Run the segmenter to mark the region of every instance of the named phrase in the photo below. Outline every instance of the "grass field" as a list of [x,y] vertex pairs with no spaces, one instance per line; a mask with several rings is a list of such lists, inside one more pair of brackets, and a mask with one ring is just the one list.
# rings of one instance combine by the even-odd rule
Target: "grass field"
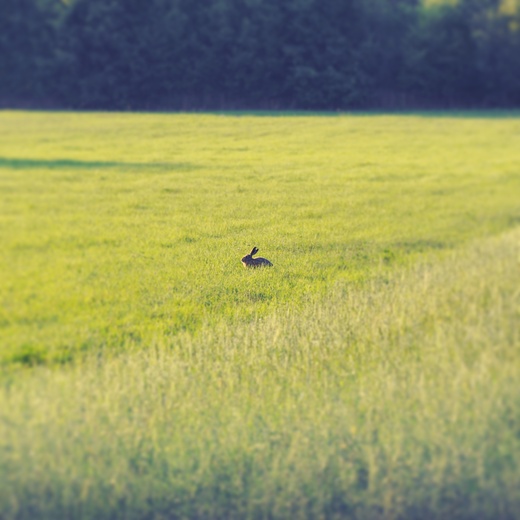
[[[81,351],[104,348],[117,349],[126,344],[146,345],[155,338],[173,337],[181,330],[196,331],[205,323],[248,320],[283,305],[296,309],[312,295],[324,295],[333,282],[340,279],[353,283],[368,279],[382,261],[391,268],[429,250],[445,250],[474,238],[496,233],[520,223],[520,118],[416,115],[402,116],[304,116],[278,117],[202,115],[144,115],[3,112],[0,116],[0,264],[1,338],[0,363],[66,361]],[[270,272],[253,273],[244,271],[239,259],[255,245],[276,265]]]
[[[517,518],[520,510],[520,352],[520,118],[513,114],[309,115],[239,115],[93,114],[0,112],[0,302],[0,518],[172,519],[177,518]],[[276,267],[246,272],[239,259],[255,245]]]

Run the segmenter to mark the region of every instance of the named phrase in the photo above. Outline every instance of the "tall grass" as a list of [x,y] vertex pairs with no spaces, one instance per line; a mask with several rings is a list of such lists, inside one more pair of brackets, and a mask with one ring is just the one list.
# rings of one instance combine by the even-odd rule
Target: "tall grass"
[[42,367],[3,378],[0,394],[0,517],[5,520],[44,518],[140,519],[207,518],[398,518],[517,519],[520,508],[520,404],[518,385],[520,378],[520,233],[518,229],[494,238],[477,241],[444,257],[422,261],[417,267],[380,272],[376,280],[360,288],[340,281],[328,296],[311,300],[301,312],[280,308],[273,314],[250,323],[203,328],[198,335],[180,335],[168,342],[161,338],[144,349],[106,358],[95,356],[62,369]]

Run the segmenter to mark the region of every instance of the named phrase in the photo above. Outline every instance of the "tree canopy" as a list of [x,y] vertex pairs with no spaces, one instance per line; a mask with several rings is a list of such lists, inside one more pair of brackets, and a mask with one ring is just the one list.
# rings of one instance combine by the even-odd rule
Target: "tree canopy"
[[463,0],[447,2],[399,0],[146,0],[0,0],[0,106],[48,106],[66,108],[130,110],[223,109],[300,109],[415,108],[520,106],[520,2],[516,0]]

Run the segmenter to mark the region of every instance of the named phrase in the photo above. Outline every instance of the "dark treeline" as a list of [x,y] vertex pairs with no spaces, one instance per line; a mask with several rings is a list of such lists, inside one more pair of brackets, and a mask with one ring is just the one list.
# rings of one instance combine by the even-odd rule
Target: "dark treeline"
[[14,106],[95,109],[239,109],[243,108],[308,109],[476,107],[520,107],[520,2],[513,0],[463,0],[453,3],[427,7],[417,0],[0,0],[0,106]]

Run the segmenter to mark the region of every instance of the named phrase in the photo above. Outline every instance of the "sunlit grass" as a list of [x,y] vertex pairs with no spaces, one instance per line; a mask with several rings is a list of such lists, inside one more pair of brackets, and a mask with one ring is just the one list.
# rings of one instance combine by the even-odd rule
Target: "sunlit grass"
[[[386,115],[244,115],[93,114],[0,112],[0,518],[8,520],[42,519],[311,518],[512,519],[520,509],[520,403],[518,399],[520,328],[520,175],[520,118],[511,113],[477,113]],[[273,269],[245,270],[239,260],[255,245],[274,265]]]
[[4,377],[0,391],[0,516],[8,520],[18,518],[111,518],[387,518],[514,519],[520,507],[520,402],[518,398],[520,330],[520,234],[517,230],[496,238],[479,241],[467,248],[392,272],[379,270],[372,282],[357,288],[342,280],[327,297],[307,304],[300,312],[279,310],[252,323],[203,328],[197,337],[186,334],[100,361],[95,355],[64,368],[41,368]]
[[[516,225],[520,221],[519,118],[478,114],[354,115],[293,116],[41,113],[1,112],[0,125],[0,363],[68,361],[78,353],[166,340],[183,331],[198,332],[204,324],[235,323],[266,315],[281,307],[299,308],[312,295],[325,294],[335,281],[342,280],[355,284],[369,279],[382,262],[390,268],[431,250],[443,251],[473,238],[486,236]],[[252,273],[244,270],[239,259],[255,245],[276,265],[272,270]]]

